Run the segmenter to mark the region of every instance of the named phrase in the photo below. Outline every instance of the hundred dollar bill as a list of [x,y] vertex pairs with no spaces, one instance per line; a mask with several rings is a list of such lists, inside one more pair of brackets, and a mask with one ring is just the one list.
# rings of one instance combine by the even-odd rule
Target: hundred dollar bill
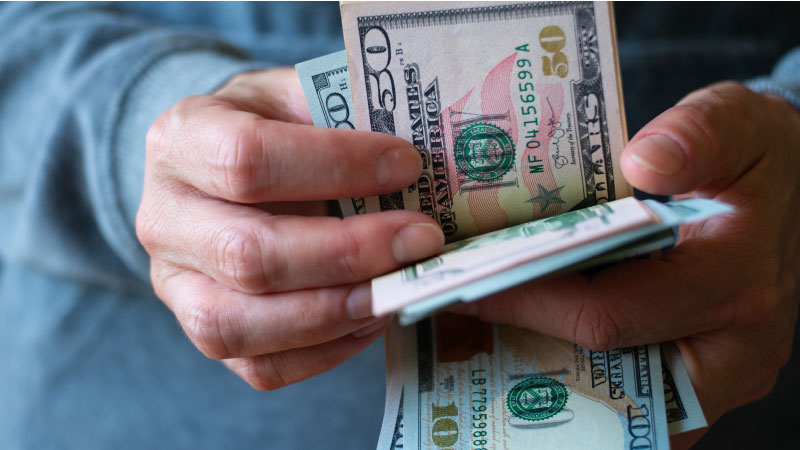
[[386,369],[386,395],[384,415],[378,441],[377,450],[384,450],[398,448],[402,449],[402,402],[403,380],[403,355],[402,351],[403,341],[403,329],[395,319],[388,329],[384,337],[385,343]]
[[[663,389],[669,436],[704,427],[707,425],[695,393],[676,347],[671,343],[661,344],[661,364],[663,379]],[[397,360],[403,357],[401,345],[396,345],[400,330],[395,328],[394,345],[387,344],[387,398],[384,422],[378,442],[377,450],[395,450],[404,448],[404,420],[402,401],[404,373],[402,364],[397,364]],[[602,358],[601,352],[589,352],[590,359],[593,355],[598,359]],[[675,371],[680,376],[674,377],[669,367],[676,367]],[[385,426],[389,422],[393,426]]]
[[[403,394],[402,382],[404,374],[400,373],[399,378],[401,385],[400,389],[391,394],[398,400],[398,408],[393,411],[395,415],[394,417],[393,428],[382,428],[377,447],[377,450],[395,450],[404,449],[404,435]],[[389,411],[385,411],[385,419],[388,414]]]
[[[347,66],[347,57],[345,51],[341,51],[300,63],[295,66],[311,115],[314,125],[327,128],[355,129],[354,123],[352,100],[349,87],[350,83]],[[349,216],[355,213],[352,205],[363,203],[363,199],[342,199],[338,201],[344,216]]]
[[664,391],[668,424],[670,434],[678,434],[707,426],[707,423],[679,351],[673,343],[664,343],[661,348],[663,377],[664,381]]
[[443,314],[407,328],[404,351],[406,372],[403,399],[404,449],[507,450],[534,448],[583,449],[668,449],[669,440],[664,402],[659,345],[652,345],[605,351],[588,351],[570,343],[519,328],[486,324],[472,318]]
[[327,128],[337,128],[354,129],[352,102],[350,92],[350,82],[347,67],[345,50],[300,63],[295,66],[314,124]]
[[621,175],[618,159],[626,138],[612,17],[607,3],[478,3],[474,2],[440,3],[371,2],[343,4],[341,11],[357,128],[382,132],[408,139],[418,148],[424,169],[419,179],[402,192],[343,202],[346,215],[398,209],[419,210],[440,222],[448,242],[631,195],[633,191]]

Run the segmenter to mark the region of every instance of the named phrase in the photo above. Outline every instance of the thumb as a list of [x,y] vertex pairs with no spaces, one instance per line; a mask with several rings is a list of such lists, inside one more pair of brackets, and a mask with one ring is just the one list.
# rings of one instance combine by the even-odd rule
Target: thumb
[[724,82],[691,93],[677,104],[654,119],[637,133],[623,151],[620,163],[625,177],[636,188],[653,194],[670,195],[683,193],[700,188],[709,188],[713,191],[724,189],[735,181],[759,160],[765,148],[755,140],[757,129],[757,104],[763,98],[737,82]]

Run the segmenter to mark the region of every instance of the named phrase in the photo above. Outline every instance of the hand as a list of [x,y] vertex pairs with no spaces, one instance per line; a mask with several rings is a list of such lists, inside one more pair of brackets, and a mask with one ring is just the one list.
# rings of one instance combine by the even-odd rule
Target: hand
[[404,140],[383,134],[348,130],[329,130],[313,126],[294,69],[279,69],[238,75],[213,95],[184,98],[160,117],[148,132],[145,183],[137,221],[137,235],[151,257],[151,278],[155,292],[174,313],[189,338],[208,357],[221,360],[256,389],[274,389],[324,372],[360,351],[380,335],[388,322],[371,316],[369,284],[362,282],[404,264],[439,252],[445,238],[435,221],[417,212],[397,211],[347,218],[323,217],[328,199],[368,196],[398,191],[413,183],[422,169],[418,151]]
[[[736,83],[722,83],[693,93],[643,127],[625,149],[620,160],[625,177],[633,186],[650,193],[713,198],[735,206],[735,213],[680,227],[680,241],[664,259],[629,262],[599,271],[591,276],[576,274],[517,287],[478,303],[473,312],[488,321],[513,324],[554,335],[595,350],[676,340],[709,423],[714,422],[726,411],[766,395],[774,385],[778,371],[790,357],[800,290],[800,176],[800,113],[779,97],[759,95]],[[695,442],[705,430],[674,437],[673,448],[685,448]]]

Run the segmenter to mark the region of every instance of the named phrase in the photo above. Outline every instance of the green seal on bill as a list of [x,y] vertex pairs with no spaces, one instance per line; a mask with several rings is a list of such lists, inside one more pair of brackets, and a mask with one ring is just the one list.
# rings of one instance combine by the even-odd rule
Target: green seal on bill
[[515,148],[510,135],[502,129],[494,125],[483,123],[479,123],[468,126],[458,137],[454,145],[454,157],[457,166],[467,177],[477,181],[490,181],[500,178],[510,171],[514,164]]
[[566,387],[558,381],[550,378],[542,377],[533,377],[520,382],[511,389],[507,397],[507,406],[513,415],[523,420],[534,421],[545,420],[558,414],[566,405],[568,394]]

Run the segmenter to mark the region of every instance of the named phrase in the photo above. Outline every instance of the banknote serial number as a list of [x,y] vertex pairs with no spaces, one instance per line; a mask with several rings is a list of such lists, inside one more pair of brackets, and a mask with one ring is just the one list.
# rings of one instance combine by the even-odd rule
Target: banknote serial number
[[487,380],[484,373],[486,369],[477,369],[471,371],[473,390],[471,394],[472,406],[471,429],[472,427],[471,437],[474,450],[485,450],[488,443],[487,434],[487,413],[485,412],[487,408],[487,391],[485,387]]
[[[515,63],[518,69],[517,76],[518,80],[518,94],[521,102],[520,111],[523,118],[523,124],[525,145],[528,150],[537,150],[541,145],[541,141],[537,138],[539,123],[538,111],[534,103],[536,99],[535,91],[535,86],[533,82],[534,75],[532,71],[533,65],[530,59],[519,57]],[[525,162],[529,173],[544,173],[543,159],[535,154],[528,154]],[[531,52],[527,43],[514,48],[519,52]]]

